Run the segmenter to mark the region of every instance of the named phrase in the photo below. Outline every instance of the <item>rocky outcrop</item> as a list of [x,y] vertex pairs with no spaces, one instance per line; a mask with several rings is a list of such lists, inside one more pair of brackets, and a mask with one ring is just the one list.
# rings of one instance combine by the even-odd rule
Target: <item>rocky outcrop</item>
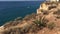
[[50,11],[50,12],[55,9],[55,12],[58,8],[60,11],[60,2],[45,2],[41,4],[39,9],[37,9],[37,14],[38,14],[44,11]]

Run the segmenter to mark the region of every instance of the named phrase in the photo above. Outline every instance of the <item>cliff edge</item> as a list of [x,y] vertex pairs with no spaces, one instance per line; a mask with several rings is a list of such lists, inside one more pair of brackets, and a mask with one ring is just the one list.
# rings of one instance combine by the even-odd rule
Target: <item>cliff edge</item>
[[43,2],[40,6],[38,10],[37,8],[37,14],[35,13],[33,13],[24,17],[25,18],[21,18],[19,17],[17,18],[13,21],[8,22],[2,26],[0,28],[0,34],[60,34],[60,2]]

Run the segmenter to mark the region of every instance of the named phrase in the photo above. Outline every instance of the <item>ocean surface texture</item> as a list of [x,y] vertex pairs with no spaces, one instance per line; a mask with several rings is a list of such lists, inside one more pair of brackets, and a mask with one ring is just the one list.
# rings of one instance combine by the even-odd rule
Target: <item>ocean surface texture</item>
[[32,13],[36,13],[36,11],[39,7],[42,2],[43,1],[0,1],[0,26],[4,24],[8,21],[12,20],[18,17],[23,17],[27,15]]

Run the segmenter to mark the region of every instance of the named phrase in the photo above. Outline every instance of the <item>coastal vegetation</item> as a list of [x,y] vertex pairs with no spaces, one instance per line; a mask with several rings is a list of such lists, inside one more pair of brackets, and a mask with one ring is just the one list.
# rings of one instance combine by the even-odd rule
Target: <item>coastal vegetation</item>
[[[33,13],[29,15],[27,15],[23,18],[17,17],[19,18],[17,18],[13,21],[11,21],[3,25],[3,28],[0,28],[0,34],[56,34],[56,33],[60,34],[60,30],[59,32],[60,28],[60,18],[59,20],[60,16],[60,13],[59,15],[60,11],[60,4],[59,2],[57,6],[56,4],[54,3],[50,3],[50,1],[48,5],[45,4],[49,2],[45,2],[44,4],[43,2],[43,7],[37,11],[41,13],[36,13],[38,14],[34,13]],[[48,9],[45,10],[46,6]],[[56,6],[54,6],[55,4]]]

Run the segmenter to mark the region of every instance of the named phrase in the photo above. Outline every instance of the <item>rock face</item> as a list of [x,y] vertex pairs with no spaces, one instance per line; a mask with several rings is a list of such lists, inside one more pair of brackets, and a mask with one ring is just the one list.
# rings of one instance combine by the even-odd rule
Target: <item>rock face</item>
[[58,2],[45,2],[41,4],[39,9],[37,9],[37,14],[43,12],[43,11],[47,11],[54,10],[55,8],[55,10],[59,9],[60,11],[60,3]]
[[7,23],[0,27],[0,34],[60,34],[60,3],[58,2],[45,2],[41,4],[39,8],[38,10],[37,8],[37,14],[33,13],[35,14],[27,15],[25,18],[21,19],[23,18],[18,18],[13,21],[11,21]]

